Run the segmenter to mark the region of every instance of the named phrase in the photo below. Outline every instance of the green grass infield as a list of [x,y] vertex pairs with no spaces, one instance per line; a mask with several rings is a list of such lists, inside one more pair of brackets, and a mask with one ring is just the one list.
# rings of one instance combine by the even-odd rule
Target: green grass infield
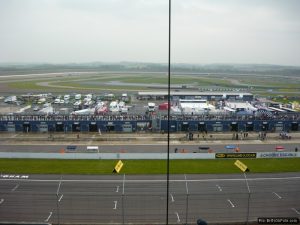
[[[3,174],[7,173],[12,174],[96,174],[111,174],[118,160],[76,160],[32,159],[0,159],[0,172]],[[213,174],[236,173],[242,172],[234,165],[235,159],[224,159],[206,160],[203,159],[199,160],[170,160],[170,173],[175,174]],[[247,165],[251,172],[256,173],[300,172],[300,158],[290,158],[288,159],[241,159],[242,162]],[[120,172],[120,173],[131,174],[162,174],[166,173],[166,160],[123,160],[124,165]]]

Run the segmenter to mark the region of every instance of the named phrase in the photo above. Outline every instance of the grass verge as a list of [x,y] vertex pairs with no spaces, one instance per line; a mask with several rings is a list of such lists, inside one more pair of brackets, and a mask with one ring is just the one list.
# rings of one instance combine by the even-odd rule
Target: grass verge
[[[0,159],[0,173],[31,174],[111,174],[117,161],[115,160],[59,160],[47,159],[43,160],[37,159]],[[238,173],[241,171],[234,165],[235,159],[218,159],[214,160],[170,160],[170,172],[173,174],[213,174]],[[289,159],[242,159],[241,161],[247,165],[251,172],[257,173],[288,172],[300,172],[300,158],[291,158]],[[162,174],[166,173],[166,160],[123,160],[124,166],[121,171],[121,173],[130,174]]]

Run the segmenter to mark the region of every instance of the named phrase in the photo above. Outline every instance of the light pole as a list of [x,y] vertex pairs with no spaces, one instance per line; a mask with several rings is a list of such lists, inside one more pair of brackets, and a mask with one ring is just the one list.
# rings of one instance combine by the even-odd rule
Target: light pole
[[171,66],[171,0],[169,0],[169,15],[168,19],[169,24],[168,31],[168,107],[168,121],[167,126],[168,124],[167,133],[167,177],[167,194],[166,192],[167,197],[166,216],[166,224],[168,225],[169,223],[169,173],[170,167],[169,163],[170,157],[170,107],[170,84],[171,78],[170,80]]

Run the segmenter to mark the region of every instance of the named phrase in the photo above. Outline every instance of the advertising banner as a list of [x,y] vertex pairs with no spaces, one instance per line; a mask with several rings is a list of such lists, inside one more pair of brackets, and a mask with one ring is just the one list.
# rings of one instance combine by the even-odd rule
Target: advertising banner
[[216,153],[215,156],[215,158],[256,158],[256,153]]
[[299,157],[300,155],[299,156],[298,152],[260,152],[262,153],[258,153],[257,158],[288,158]]

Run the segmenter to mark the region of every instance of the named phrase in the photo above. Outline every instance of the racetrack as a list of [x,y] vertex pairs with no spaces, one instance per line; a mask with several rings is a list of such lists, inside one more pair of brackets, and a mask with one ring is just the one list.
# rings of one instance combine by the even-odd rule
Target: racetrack
[[[7,176],[2,173],[0,181],[0,222],[25,221],[57,223],[97,224],[128,223],[142,224],[165,223],[166,217],[166,175],[131,176],[123,175],[99,176],[86,176],[32,175],[25,176],[13,175]],[[249,201],[249,220],[255,220],[259,217],[300,217],[300,173],[283,173],[281,174],[248,174],[249,192],[243,174],[221,175],[171,175],[169,198],[169,222],[173,224],[195,223],[198,218],[202,218],[210,223],[215,222],[246,221],[248,213],[248,199]]]
[[[70,143],[70,145],[76,145],[76,152],[86,152],[87,146],[99,146],[99,151],[102,153],[116,153],[120,152],[137,153],[167,153],[167,148],[166,144],[117,144],[119,143],[104,144],[91,142],[89,143],[80,144],[76,143]],[[57,144],[55,143],[46,145],[26,143],[24,144],[8,144],[2,143],[0,146],[0,152],[23,152],[56,153],[61,152],[62,149],[66,149],[68,145],[64,144]],[[288,143],[270,144],[266,143],[262,144],[244,143],[246,144],[235,144],[235,146],[239,146],[240,152],[269,152],[276,151],[276,146],[280,145],[284,146],[284,150],[289,151],[294,151],[296,147],[300,149],[299,143]],[[199,151],[199,147],[207,147],[211,148],[214,152],[218,152],[222,153],[227,152],[233,152],[235,149],[226,149],[226,144],[204,143],[183,144],[177,143],[179,144],[170,144],[170,152],[174,152],[176,147],[178,150],[178,152],[183,149],[187,152],[193,153],[194,152],[205,152],[205,150]]]

